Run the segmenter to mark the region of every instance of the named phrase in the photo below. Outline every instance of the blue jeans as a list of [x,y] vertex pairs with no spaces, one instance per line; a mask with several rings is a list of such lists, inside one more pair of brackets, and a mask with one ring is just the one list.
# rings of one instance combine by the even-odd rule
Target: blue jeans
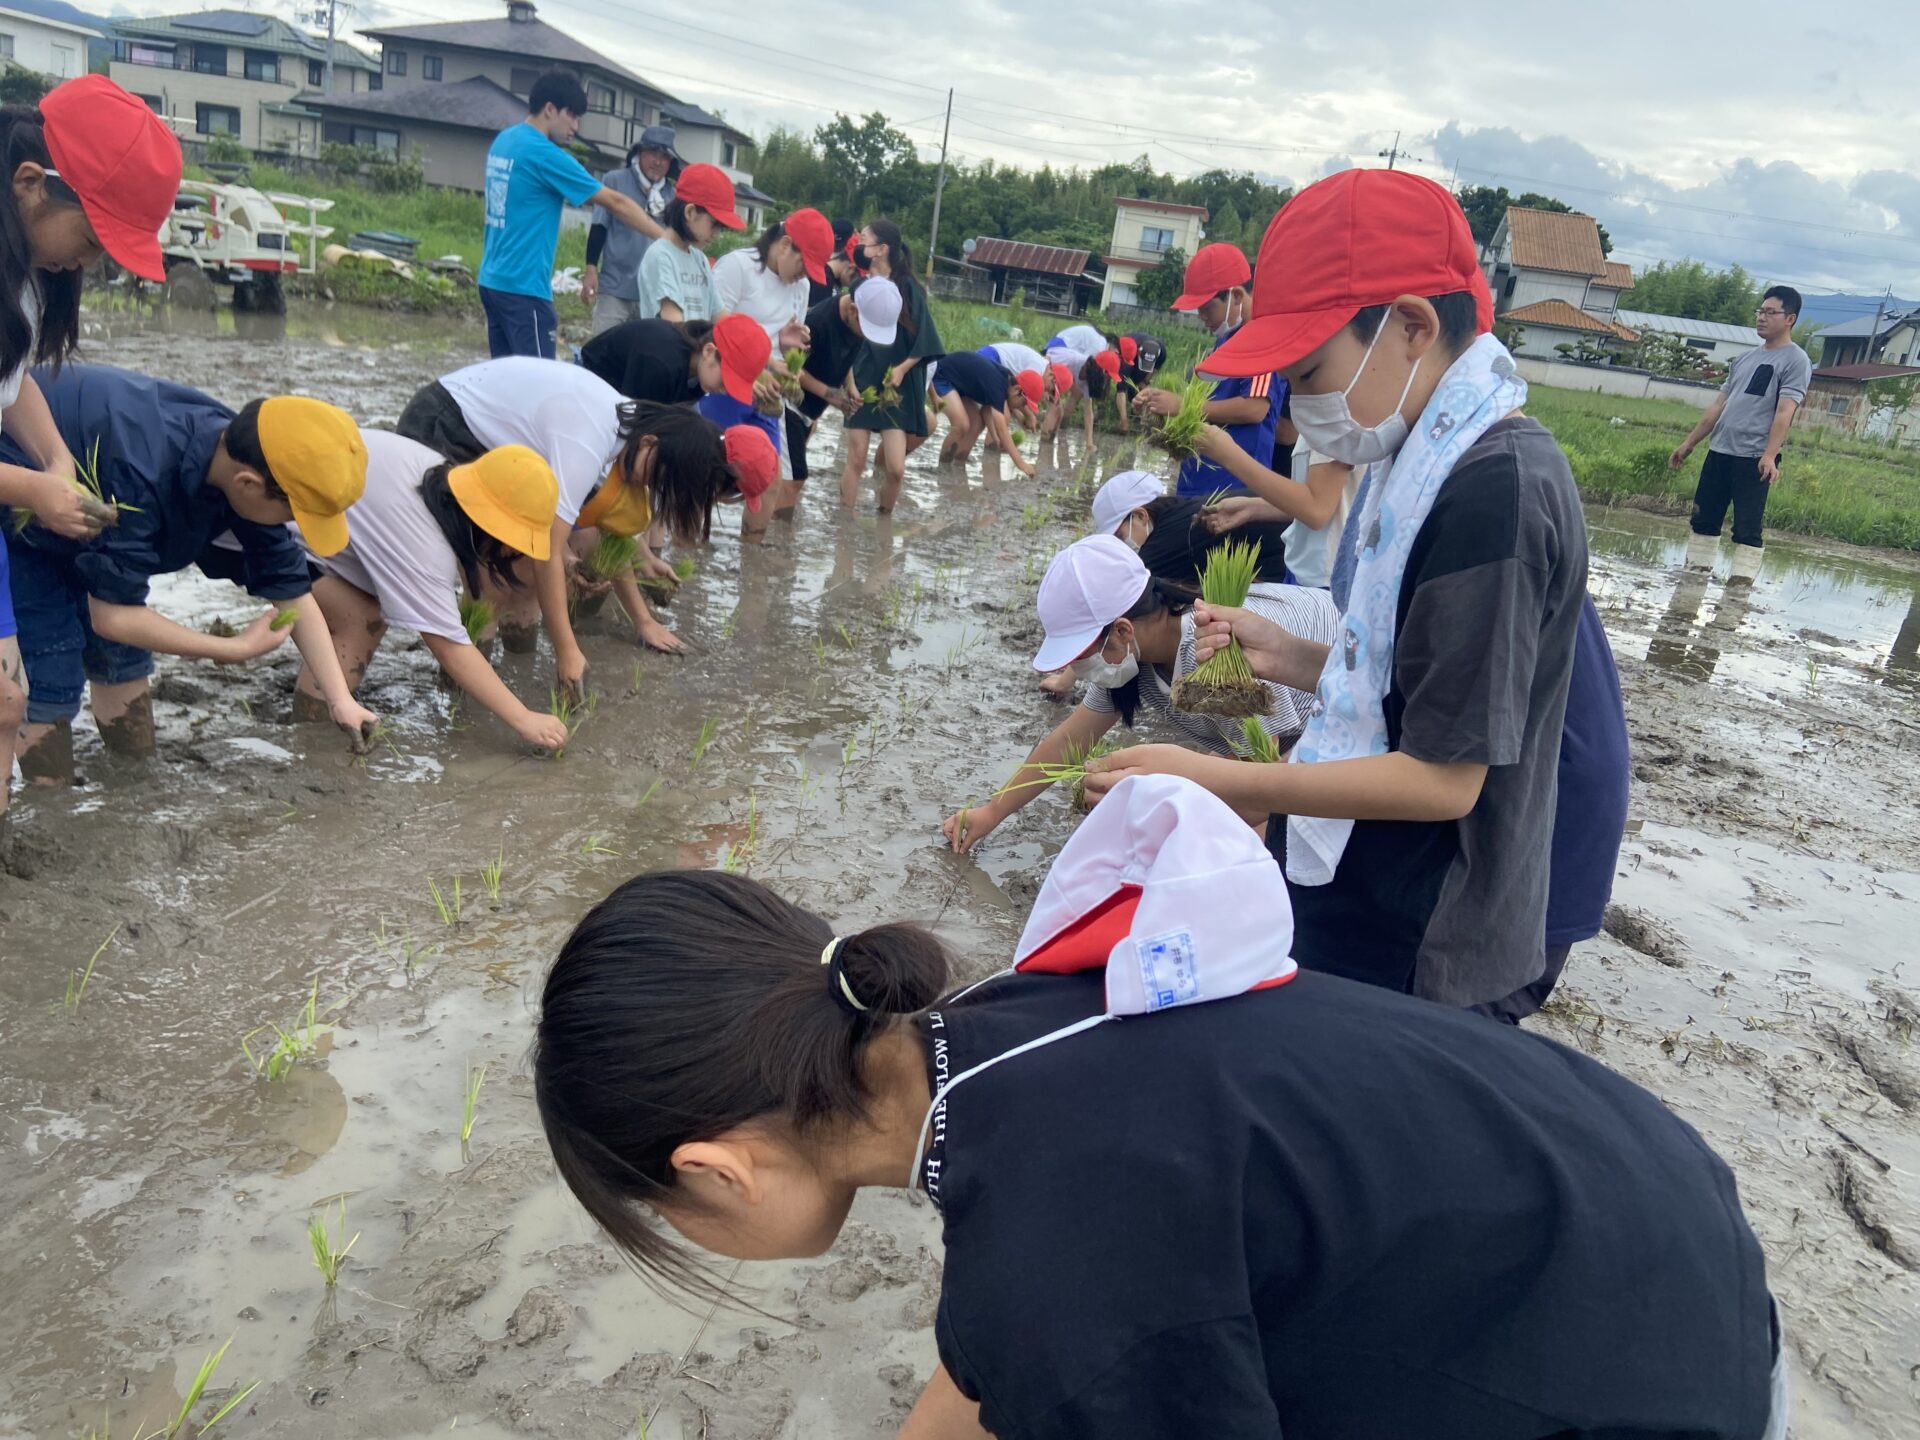
[[487,321],[490,357],[523,356],[550,359],[556,358],[557,315],[552,300],[480,287],[479,291]]
[[29,684],[28,724],[53,724],[71,720],[78,714],[86,682],[120,684],[147,678],[154,669],[151,652],[104,640],[92,630],[87,592],[71,559],[51,554],[29,544],[15,543],[10,554],[12,603],[19,629],[19,645]]
[[11,510],[0,506],[0,640],[14,636],[17,630],[11,599],[6,531],[11,529]]

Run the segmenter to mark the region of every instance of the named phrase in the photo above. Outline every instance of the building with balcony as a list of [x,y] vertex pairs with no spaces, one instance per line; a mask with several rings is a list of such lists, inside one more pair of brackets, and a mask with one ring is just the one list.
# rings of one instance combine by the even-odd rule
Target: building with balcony
[[1114,227],[1108,253],[1105,257],[1106,274],[1100,306],[1139,304],[1135,286],[1141,272],[1159,267],[1168,251],[1176,250],[1189,258],[1205,240],[1205,225],[1210,216],[1205,207],[1134,198],[1116,198]]
[[[325,86],[329,42],[274,17],[240,10],[215,10],[179,15],[115,20],[114,55],[107,70],[111,79],[142,99],[183,134],[205,139],[226,135],[251,150],[283,150],[302,155],[317,155],[321,141],[319,113],[298,100],[306,92],[320,92]],[[366,93],[381,83],[377,61],[349,43],[333,41],[333,88],[336,96]]]
[[103,32],[85,25],[11,8],[0,7],[0,64],[19,67],[59,80],[74,78],[87,73],[90,44],[103,38]]

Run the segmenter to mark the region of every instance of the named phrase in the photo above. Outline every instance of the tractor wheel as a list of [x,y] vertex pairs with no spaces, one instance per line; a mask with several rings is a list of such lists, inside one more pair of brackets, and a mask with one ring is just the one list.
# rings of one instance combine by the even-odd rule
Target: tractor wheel
[[216,296],[213,284],[196,264],[187,260],[176,260],[167,267],[164,291],[168,304],[187,310],[210,312],[216,307]]
[[237,296],[241,288],[252,291],[252,308],[255,312],[269,315],[284,316],[288,310],[282,276],[276,273],[260,273],[246,287],[235,287]]

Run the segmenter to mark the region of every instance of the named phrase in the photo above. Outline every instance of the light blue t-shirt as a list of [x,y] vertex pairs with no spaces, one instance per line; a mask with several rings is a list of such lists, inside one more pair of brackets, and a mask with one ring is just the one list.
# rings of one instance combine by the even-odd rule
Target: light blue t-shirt
[[712,320],[718,312],[718,301],[710,262],[702,251],[692,248],[683,251],[669,239],[649,247],[642,258],[637,277],[639,318],[654,318],[659,314],[661,301],[670,301],[678,307],[683,321]]
[[604,188],[572,155],[529,124],[521,123],[502,131],[489,148],[486,166],[484,249],[478,285],[494,290],[549,300],[562,204],[580,205]]

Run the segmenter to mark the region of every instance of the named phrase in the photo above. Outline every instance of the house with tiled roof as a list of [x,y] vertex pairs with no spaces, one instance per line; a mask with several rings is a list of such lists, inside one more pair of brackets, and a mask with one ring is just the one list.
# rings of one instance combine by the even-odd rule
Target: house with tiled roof
[[1175,250],[1190,258],[1204,241],[1209,213],[1205,207],[1147,199],[1115,197],[1115,223],[1105,259],[1105,274],[1100,306],[1138,304],[1136,284],[1142,272],[1160,267],[1164,254]]
[[1634,283],[1630,265],[1606,259],[1595,219],[1582,214],[1511,206],[1482,252],[1482,265],[1494,298],[1496,317],[1525,328],[1518,353],[1548,356],[1561,344],[1613,340],[1632,344],[1638,334],[1616,320],[1619,296]]

